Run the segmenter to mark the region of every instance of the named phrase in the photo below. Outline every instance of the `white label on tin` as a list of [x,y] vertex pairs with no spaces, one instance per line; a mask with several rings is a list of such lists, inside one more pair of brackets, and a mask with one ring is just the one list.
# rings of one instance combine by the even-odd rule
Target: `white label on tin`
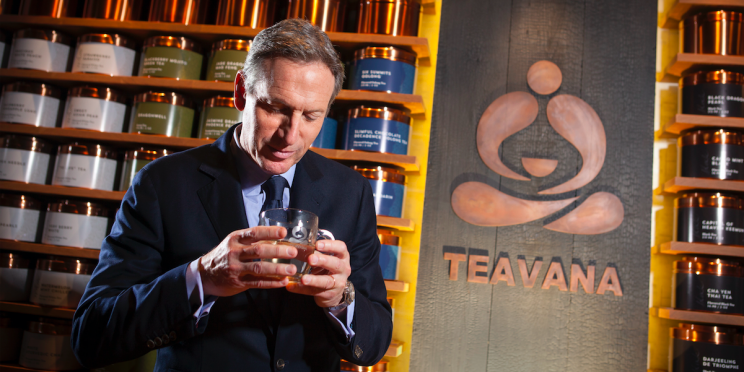
[[47,212],[41,242],[47,244],[97,249],[100,249],[107,232],[108,218],[97,216],[90,216],[78,214],[55,212]]
[[[31,242],[35,241],[41,211],[28,209],[4,206],[0,206],[0,239],[5,239]],[[1,284],[0,288],[4,288]]]
[[0,179],[39,184],[45,184],[48,169],[50,161],[50,154],[40,153],[40,152],[9,148],[0,148]]
[[28,300],[29,296],[27,284],[29,269],[13,268],[0,268],[0,288],[2,289],[0,292],[0,301],[24,302]]
[[23,92],[4,92],[0,100],[0,122],[19,123],[33,125],[39,127],[55,127],[59,108],[59,99],[52,97]]
[[19,328],[0,328],[0,362],[14,361],[18,359],[20,351],[20,347],[22,342],[23,329]]
[[61,154],[57,156],[52,181],[52,185],[56,185],[87,188],[110,191],[114,190],[113,189],[117,164],[116,160],[99,157],[76,154]]
[[19,68],[41,70],[49,72],[65,72],[69,55],[70,47],[64,44],[51,42],[45,40],[29,38],[22,38],[18,39],[14,39],[11,46],[8,68]]
[[105,132],[115,132],[120,133],[123,131],[124,119],[126,112],[126,105],[117,102],[88,97],[70,97],[67,101],[62,123],[62,128],[72,128],[93,130]]
[[72,68],[72,72],[80,72],[97,73],[115,76],[132,76],[135,55],[135,51],[124,47],[105,43],[89,42],[79,44],[76,51]]
[[84,292],[85,288],[91,277],[90,275],[76,274],[65,272],[60,272],[41,270],[36,269],[35,273],[30,298],[30,302],[40,305],[55,306],[60,307],[73,308],[77,307]]
[[24,331],[20,355],[19,364],[28,368],[44,370],[76,370],[81,368],[75,357],[71,348],[71,344],[70,335],[60,335],[33,333],[28,331]]

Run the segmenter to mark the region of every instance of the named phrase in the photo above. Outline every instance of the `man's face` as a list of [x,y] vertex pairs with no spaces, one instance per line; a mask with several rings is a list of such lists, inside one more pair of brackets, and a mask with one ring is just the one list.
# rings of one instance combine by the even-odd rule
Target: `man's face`
[[[238,88],[238,84],[243,84],[242,78],[236,79],[236,105],[239,109],[243,106],[243,123],[240,138],[241,146],[267,174],[276,175],[284,173],[300,160],[309,148],[319,133],[334,89],[334,78],[329,68],[320,62],[300,63],[283,58],[276,58],[265,62],[266,83],[257,85],[255,96]],[[244,95],[245,100],[242,106],[238,94]]]

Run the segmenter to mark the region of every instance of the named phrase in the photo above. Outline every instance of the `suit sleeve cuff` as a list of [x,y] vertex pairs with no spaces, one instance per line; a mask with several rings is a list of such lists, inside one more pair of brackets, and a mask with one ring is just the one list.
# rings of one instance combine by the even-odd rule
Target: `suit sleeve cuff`
[[332,327],[338,330],[344,334],[347,342],[353,339],[355,333],[352,327],[354,312],[355,302],[352,302],[350,305],[343,309],[336,311],[332,311],[327,308],[324,308],[326,315],[331,321]]
[[205,299],[201,277],[198,269],[198,265],[199,259],[191,262],[186,271],[185,278],[188,296],[192,309],[196,309],[193,314],[197,327],[200,320],[206,317],[209,313],[217,298],[216,296],[209,296]]

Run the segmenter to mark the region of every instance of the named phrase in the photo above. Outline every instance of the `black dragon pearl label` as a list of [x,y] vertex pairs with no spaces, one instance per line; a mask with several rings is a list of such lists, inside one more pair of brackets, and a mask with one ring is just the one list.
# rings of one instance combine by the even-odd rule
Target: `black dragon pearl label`
[[677,241],[707,243],[727,245],[740,245],[744,243],[744,229],[742,226],[741,210],[730,208],[677,208]]
[[744,314],[744,279],[738,277],[696,274],[689,273],[677,273],[675,276],[675,288],[673,304],[674,308],[678,309],[715,312],[730,314]]
[[725,180],[744,180],[744,146],[725,144],[700,144],[696,145],[689,145],[681,147],[681,177],[713,178]]
[[672,346],[672,354],[670,362],[670,372],[723,372],[738,371],[744,369],[744,347],[737,345],[718,345],[711,343],[695,342],[678,339],[673,339]]
[[682,90],[682,113],[688,114],[705,115],[712,115],[724,117],[740,117],[744,116],[744,86],[733,84],[699,84],[697,85],[685,86]]

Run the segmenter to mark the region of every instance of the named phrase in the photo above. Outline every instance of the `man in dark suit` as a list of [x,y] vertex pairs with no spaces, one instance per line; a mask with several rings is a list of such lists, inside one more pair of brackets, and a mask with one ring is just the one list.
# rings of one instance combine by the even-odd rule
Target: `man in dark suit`
[[[125,196],[110,235],[104,240],[99,262],[74,317],[72,343],[76,356],[86,367],[96,367],[134,358],[158,348],[156,370],[181,371],[339,371],[339,357],[360,365],[372,365],[382,358],[392,338],[391,312],[378,262],[380,245],[376,235],[376,218],[371,187],[367,180],[345,166],[308,151],[343,80],[343,67],[326,34],[303,20],[287,20],[265,30],[255,38],[244,68],[235,81],[235,106],[243,112],[243,124],[237,124],[213,144],[171,155],[150,163],[139,172]],[[289,284],[285,275],[295,274],[295,265],[264,262],[260,258],[293,258],[298,254],[295,247],[257,243],[286,236],[285,228],[257,226],[259,211],[278,205],[311,211],[319,216],[320,228],[330,230],[338,240],[319,241],[317,251],[307,261],[315,268],[298,283]]]

